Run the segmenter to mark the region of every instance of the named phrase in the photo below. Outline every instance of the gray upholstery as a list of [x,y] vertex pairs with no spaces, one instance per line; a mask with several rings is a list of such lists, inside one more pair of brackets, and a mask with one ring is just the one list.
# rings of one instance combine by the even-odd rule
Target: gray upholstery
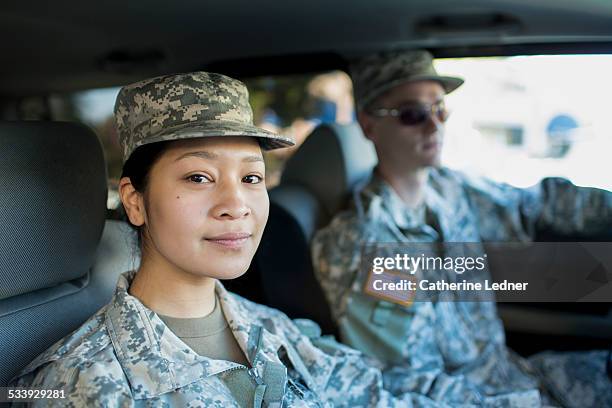
[[[365,138],[358,123],[348,125],[332,124],[317,127],[295,154],[289,160],[283,172],[280,185],[271,191],[271,199],[293,214],[303,227],[309,241],[315,229],[325,226],[337,212],[346,206],[347,200],[355,186],[367,177],[377,162],[376,154],[372,143]],[[319,205],[318,209],[313,209],[313,200]]]
[[1,122],[0,127],[0,223],[0,300],[82,277],[92,262],[97,244],[103,228],[107,190],[104,157],[98,140],[88,128],[70,123],[30,122]]
[[4,386],[18,371],[49,346],[75,329],[110,299],[119,273],[133,268],[138,259],[135,253],[135,236],[127,225],[119,221],[105,221],[106,184],[103,154],[96,137],[89,129],[75,124],[42,122],[18,123],[0,123],[0,171],[3,175],[0,197],[2,204],[0,210],[2,223],[9,226],[0,232],[0,279],[3,297],[0,301],[0,386]]
[[322,219],[326,218],[321,214],[328,214],[322,210],[322,206],[317,198],[305,187],[298,185],[289,184],[283,185],[271,190],[269,194],[271,202],[277,204],[294,216],[296,222],[299,224],[300,230],[307,242],[310,241]]

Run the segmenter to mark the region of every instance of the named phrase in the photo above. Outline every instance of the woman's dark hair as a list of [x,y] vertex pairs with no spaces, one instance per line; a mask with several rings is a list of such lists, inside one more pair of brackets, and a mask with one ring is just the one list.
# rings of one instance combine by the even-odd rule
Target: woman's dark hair
[[[135,149],[123,166],[121,177],[129,177],[132,184],[139,193],[144,194],[147,189],[149,181],[149,177],[151,169],[167,148],[172,141],[161,141],[163,142],[150,143]],[[142,243],[142,232],[140,227],[131,224],[124,209],[125,220],[137,231],[139,248]]]
[[126,162],[124,163],[121,177],[129,177],[132,184],[137,191],[143,194],[147,187],[149,174],[152,167],[166,149],[170,141],[160,142],[152,143],[141,146],[134,150]]

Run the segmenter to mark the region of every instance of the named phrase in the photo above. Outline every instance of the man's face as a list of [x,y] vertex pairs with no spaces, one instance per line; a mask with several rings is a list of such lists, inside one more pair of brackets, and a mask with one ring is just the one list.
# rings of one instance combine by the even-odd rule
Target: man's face
[[[392,116],[376,116],[362,111],[359,116],[359,121],[366,135],[375,145],[381,164],[384,160],[394,168],[412,168],[416,169],[439,165],[443,140],[444,126],[442,120],[434,113],[421,123],[413,125],[407,125],[401,122],[400,118]],[[381,96],[374,101],[368,111],[382,109],[399,109],[422,105],[429,106],[443,101],[445,93],[440,83],[433,81],[418,81],[398,85]]]

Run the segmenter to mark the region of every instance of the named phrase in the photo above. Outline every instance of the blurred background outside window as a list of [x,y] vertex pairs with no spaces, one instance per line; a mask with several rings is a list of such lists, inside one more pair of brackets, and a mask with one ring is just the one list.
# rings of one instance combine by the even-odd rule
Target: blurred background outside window
[[[612,116],[607,112],[612,91],[612,56],[571,55],[567,56],[530,56],[487,58],[442,59],[435,62],[439,73],[464,77],[465,84],[446,98],[451,112],[446,128],[443,164],[452,168],[482,175],[521,187],[532,185],[546,176],[563,176],[580,185],[612,189],[612,178],[609,165],[612,148]],[[317,125],[328,123],[348,124],[355,121],[351,80],[345,72],[335,71],[309,75],[275,76],[246,79],[256,124],[269,130],[291,136],[297,140],[297,147],[264,153],[267,167],[266,181],[269,189],[278,184],[284,164]],[[98,134],[104,148],[108,165],[109,187],[109,208],[116,208],[119,203],[116,187],[121,170],[121,155],[115,132],[112,111],[118,87],[85,91],[67,95],[52,95],[49,99],[53,120],[81,120]],[[35,117],[38,105],[33,98],[26,107]]]

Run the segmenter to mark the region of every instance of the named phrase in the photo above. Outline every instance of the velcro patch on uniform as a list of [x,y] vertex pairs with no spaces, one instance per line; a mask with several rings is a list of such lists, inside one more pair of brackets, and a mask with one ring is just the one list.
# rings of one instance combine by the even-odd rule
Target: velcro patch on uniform
[[367,294],[376,298],[408,307],[413,304],[416,293],[416,285],[417,279],[415,276],[400,272],[386,270],[381,273],[374,273],[372,269],[368,273],[363,290]]

